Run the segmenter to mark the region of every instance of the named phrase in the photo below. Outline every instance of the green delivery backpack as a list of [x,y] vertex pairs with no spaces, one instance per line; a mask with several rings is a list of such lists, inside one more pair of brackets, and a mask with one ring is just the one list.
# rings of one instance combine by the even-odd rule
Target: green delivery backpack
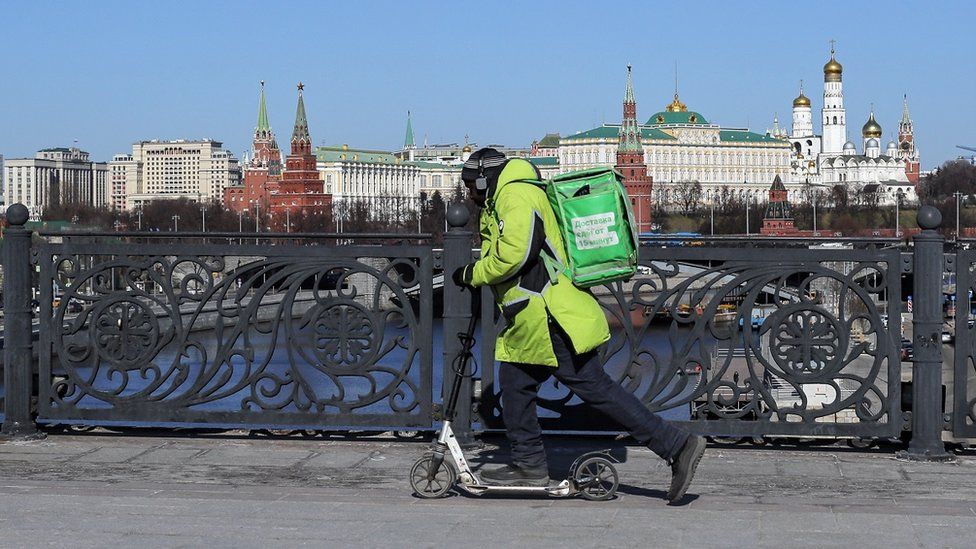
[[577,287],[586,288],[632,277],[637,270],[637,232],[629,198],[622,182],[623,176],[615,170],[608,168],[595,168],[557,175],[545,183],[545,191],[558,220],[567,255],[566,273]]

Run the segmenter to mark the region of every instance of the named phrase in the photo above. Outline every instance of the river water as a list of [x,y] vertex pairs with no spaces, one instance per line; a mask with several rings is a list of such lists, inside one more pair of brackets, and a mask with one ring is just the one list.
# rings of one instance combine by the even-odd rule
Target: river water
[[[344,403],[353,403],[397,382],[396,373],[405,370],[404,381],[397,384],[404,394],[394,404],[420,401],[423,385],[418,354],[409,367],[403,368],[409,353],[403,348],[392,344],[395,338],[409,335],[406,329],[388,329],[383,342],[392,348],[375,363],[389,372],[373,371],[368,377],[354,370],[327,373],[320,368],[314,350],[314,334],[291,328],[292,344],[285,344],[283,327],[277,335],[251,332],[246,347],[239,338],[236,348],[252,350],[251,373],[256,365],[263,364],[264,379],[254,384],[246,383],[249,362],[234,354],[214,376],[214,358],[218,353],[218,341],[213,331],[194,332],[190,338],[197,344],[182,356],[175,342],[165,347],[150,361],[166,373],[173,364],[179,364],[159,387],[149,393],[149,400],[174,401],[212,391],[223,396],[188,406],[195,412],[239,412],[243,410],[278,409],[283,412],[300,413],[292,397],[298,384],[285,384],[285,391],[277,392],[271,379],[286,379],[290,371],[298,373],[308,393],[321,400],[335,399]],[[127,370],[123,372],[109,369],[104,361],[97,371],[86,365],[75,368],[78,377],[90,382],[93,390],[114,393],[124,399],[146,390],[158,375],[152,371]],[[443,346],[444,337],[441,319],[434,319],[432,343],[431,399],[435,402],[441,402],[441,388],[444,375]],[[670,346],[666,330],[652,330],[642,343],[643,347],[651,346],[663,359],[669,358]],[[384,398],[344,412],[355,414],[389,414],[392,400]],[[567,395],[567,390],[551,380],[540,388],[540,400],[555,400]],[[77,400],[76,408],[95,410],[112,408],[112,404],[89,394]],[[626,353],[617,353],[606,365],[607,371],[616,376],[626,367]],[[690,407],[686,404],[662,413],[666,418],[688,419]],[[173,424],[165,421],[124,421],[127,426],[160,427]],[[66,375],[55,356],[52,361],[55,378]],[[336,414],[340,408],[326,405],[322,411],[308,413]],[[540,418],[553,417],[558,414],[540,407]],[[480,342],[473,351],[477,361],[481,356]],[[574,396],[566,405],[575,406],[581,402]],[[185,371],[182,381],[178,374]],[[119,390],[125,378],[125,387]]]

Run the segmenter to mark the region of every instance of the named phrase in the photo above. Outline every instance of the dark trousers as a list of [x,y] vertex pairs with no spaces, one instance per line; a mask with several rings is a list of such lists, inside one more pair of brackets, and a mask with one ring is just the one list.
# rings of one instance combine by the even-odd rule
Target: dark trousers
[[683,446],[689,435],[648,410],[635,395],[626,390],[608,376],[600,363],[597,350],[580,355],[574,354],[568,338],[556,324],[550,323],[551,338],[558,363],[558,368],[502,362],[500,366],[499,377],[502,396],[502,413],[511,447],[512,460],[515,464],[526,467],[538,467],[547,464],[536,407],[540,384],[552,376],[569,388],[586,403],[618,423],[635,439],[666,460],[671,460]]

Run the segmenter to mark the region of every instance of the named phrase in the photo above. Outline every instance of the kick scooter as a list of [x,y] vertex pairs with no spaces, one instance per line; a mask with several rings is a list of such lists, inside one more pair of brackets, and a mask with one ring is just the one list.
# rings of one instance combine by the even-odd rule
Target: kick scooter
[[501,493],[551,496],[561,498],[579,495],[588,500],[609,500],[615,496],[619,483],[618,473],[613,463],[620,463],[610,455],[609,450],[592,452],[582,455],[574,461],[569,470],[569,477],[556,484],[538,487],[491,484],[484,481],[471,469],[452,430],[451,424],[455,416],[458,398],[463,378],[472,376],[474,372],[467,373],[475,341],[473,336],[478,314],[474,310],[466,333],[457,334],[462,347],[453,364],[455,375],[444,408],[444,419],[432,451],[416,461],[410,472],[410,484],[417,496],[427,499],[446,497],[454,486],[472,494]]

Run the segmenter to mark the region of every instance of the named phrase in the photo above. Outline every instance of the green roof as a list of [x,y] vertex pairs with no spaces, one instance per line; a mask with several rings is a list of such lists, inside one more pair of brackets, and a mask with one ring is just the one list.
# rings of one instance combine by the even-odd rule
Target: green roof
[[316,160],[324,162],[355,162],[368,163],[391,164],[403,163],[391,152],[361,149],[355,149],[341,146],[329,147],[320,147],[315,148]]
[[[617,139],[619,136],[620,126],[605,125],[569,136],[563,139],[595,139],[608,138]],[[642,139],[666,140],[674,140],[674,137],[660,130],[653,128],[641,127],[641,135]]]
[[784,140],[767,135],[759,134],[754,132],[742,130],[720,130],[720,140],[723,142],[748,142],[785,143]]
[[25,224],[25,228],[32,230],[56,230],[61,231],[72,227],[75,225],[69,221],[63,220],[51,220],[49,221],[29,221]]
[[459,171],[462,167],[433,162],[400,160],[392,152],[363,149],[357,149],[340,146],[326,147],[320,146],[315,149],[316,160],[322,162],[339,162],[362,163],[411,166],[423,169],[434,169]]
[[547,133],[537,144],[538,147],[543,148],[553,148],[558,147],[560,139],[560,133]]
[[418,167],[424,169],[443,169],[457,171],[461,171],[461,166],[457,166],[440,163],[433,162],[419,161],[407,161],[409,162],[404,162],[404,164]]
[[556,166],[559,164],[558,157],[551,156],[549,157],[531,157],[527,158],[530,162],[538,167],[552,166]]
[[662,111],[651,116],[647,121],[645,125],[649,126],[667,124],[693,124],[706,125],[710,123],[699,113],[692,111],[680,111],[676,112]]

